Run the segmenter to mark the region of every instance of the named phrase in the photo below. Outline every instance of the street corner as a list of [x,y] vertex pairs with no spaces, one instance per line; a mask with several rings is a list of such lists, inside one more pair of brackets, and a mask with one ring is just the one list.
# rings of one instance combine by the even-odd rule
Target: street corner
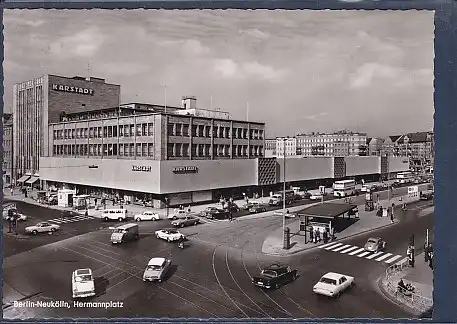
[[25,235],[18,233],[13,232],[3,231],[3,235],[7,237],[13,238],[14,239],[23,240],[30,239],[30,236]]

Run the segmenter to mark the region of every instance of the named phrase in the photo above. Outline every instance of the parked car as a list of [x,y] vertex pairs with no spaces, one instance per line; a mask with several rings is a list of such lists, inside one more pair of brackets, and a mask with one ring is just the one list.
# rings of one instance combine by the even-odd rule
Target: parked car
[[265,206],[259,205],[255,205],[249,209],[249,213],[257,213],[266,212],[267,210]]
[[176,220],[176,219],[184,217],[188,215],[188,212],[184,210],[178,210],[174,212],[168,215],[170,216],[166,217],[169,219]]
[[17,221],[25,221],[27,220],[27,216],[18,212],[17,209],[13,208],[12,208],[8,209],[3,210],[3,219],[5,220],[9,220],[9,211],[12,210],[11,211],[14,215],[16,217]]
[[180,240],[185,238],[186,237],[177,230],[177,229],[172,228],[170,229],[163,229],[156,231],[155,232],[156,237],[167,241],[170,242]]
[[310,198],[312,194],[306,191],[307,192],[303,191],[301,191],[297,194],[303,199],[308,199]]
[[364,246],[365,251],[369,252],[373,252],[376,253],[386,248],[386,242],[381,238],[377,237],[375,238],[369,238]]
[[250,201],[245,204],[241,207],[241,209],[246,210],[248,210],[254,206],[258,205],[262,205],[261,204],[259,201],[253,201],[255,200],[251,201]]
[[228,218],[229,212],[226,210],[220,209],[216,209],[218,210],[214,210],[206,214],[206,218],[213,219],[224,219]]
[[129,223],[131,224],[127,224],[112,228],[113,230],[110,240],[112,244],[117,244],[126,242],[139,240],[139,225],[135,223]]
[[95,296],[95,287],[94,280],[92,274],[92,269],[78,269],[73,271],[72,278],[72,294],[73,298],[79,298]]
[[318,282],[313,287],[313,292],[317,294],[324,295],[330,297],[340,297],[342,293],[347,289],[353,286],[355,283],[354,277],[349,276],[332,272],[329,272],[322,276]]
[[155,280],[161,282],[167,274],[171,268],[172,263],[170,259],[168,259],[161,257],[155,257],[150,260],[144,272],[143,277],[143,281],[153,281]]
[[310,195],[309,199],[314,200],[318,200],[322,199],[323,195],[320,193],[313,193],[315,194],[311,194],[311,197]]
[[200,221],[197,217],[191,216],[185,216],[184,218],[180,218],[171,222],[172,225],[176,227],[183,227],[193,225],[197,225]]
[[270,289],[272,288],[277,289],[282,285],[295,280],[297,277],[297,270],[292,270],[289,266],[277,263],[261,269],[260,275],[252,277],[252,282],[257,286],[264,288]]
[[432,191],[427,191],[425,192],[421,192],[420,196],[420,200],[433,200],[434,198],[434,192]]
[[60,226],[55,224],[52,224],[48,222],[40,222],[35,225],[26,227],[24,231],[28,234],[33,234],[35,235],[39,233],[48,232],[54,232],[60,229]]
[[239,206],[237,204],[233,203],[229,203],[228,205],[224,207],[224,210],[228,212],[239,212],[241,210]]
[[200,215],[203,217],[208,217],[211,213],[218,212],[222,211],[222,210],[216,207],[209,206],[211,207],[208,207],[202,211],[201,211]]
[[153,220],[151,221],[159,220],[160,218],[158,214],[154,212],[150,211],[144,211],[143,213],[134,215],[134,219],[138,222],[142,221],[146,221]]

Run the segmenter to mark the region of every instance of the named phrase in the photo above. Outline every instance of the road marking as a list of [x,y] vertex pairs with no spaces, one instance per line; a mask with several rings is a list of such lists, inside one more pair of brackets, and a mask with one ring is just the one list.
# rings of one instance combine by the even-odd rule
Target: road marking
[[371,253],[372,252],[366,252],[362,253],[356,256],[358,257],[361,258],[359,257],[363,257]]
[[320,248],[320,249],[328,247],[335,244],[339,244],[338,243],[333,242],[325,244],[317,247]]
[[365,250],[363,249],[365,248],[360,248],[348,254],[349,255],[354,255],[359,253]]
[[408,257],[406,257],[396,263],[396,265],[399,265],[408,260]]
[[393,253],[388,253],[374,260],[377,261],[381,261],[393,255],[391,254]]
[[336,252],[337,252],[347,248],[351,246],[352,245],[344,245],[342,246],[341,246],[331,251]]
[[325,250],[330,250],[342,245],[344,244],[341,243],[336,243],[336,244],[329,247],[325,248]]
[[351,247],[342,251],[339,252],[343,254],[344,254],[348,252],[358,248],[357,246],[352,246],[354,247]]
[[367,257],[365,258],[369,260],[370,260],[383,254],[385,252],[379,252],[375,253]]
[[384,261],[384,262],[389,264],[401,257],[400,255],[397,255],[388,260]]

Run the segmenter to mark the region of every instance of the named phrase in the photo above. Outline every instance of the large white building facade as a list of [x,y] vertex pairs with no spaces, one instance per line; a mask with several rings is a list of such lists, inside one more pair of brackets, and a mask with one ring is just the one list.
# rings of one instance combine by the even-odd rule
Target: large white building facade
[[301,156],[322,156],[326,157],[353,156],[364,156],[368,155],[367,136],[365,133],[357,133],[345,131],[339,131],[341,132],[329,133],[321,133],[301,134],[296,136],[297,146],[301,152]]

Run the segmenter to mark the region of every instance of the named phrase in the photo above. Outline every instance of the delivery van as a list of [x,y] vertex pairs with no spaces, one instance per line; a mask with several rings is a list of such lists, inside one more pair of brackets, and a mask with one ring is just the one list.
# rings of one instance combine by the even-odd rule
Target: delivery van
[[122,209],[107,209],[103,210],[102,217],[102,219],[106,221],[111,220],[125,221],[127,218],[127,211],[128,210],[120,208]]
[[119,226],[114,228],[111,237],[111,243],[114,244],[118,243],[122,243],[139,239],[139,228],[138,224],[132,224],[134,223],[130,224],[127,224]]

